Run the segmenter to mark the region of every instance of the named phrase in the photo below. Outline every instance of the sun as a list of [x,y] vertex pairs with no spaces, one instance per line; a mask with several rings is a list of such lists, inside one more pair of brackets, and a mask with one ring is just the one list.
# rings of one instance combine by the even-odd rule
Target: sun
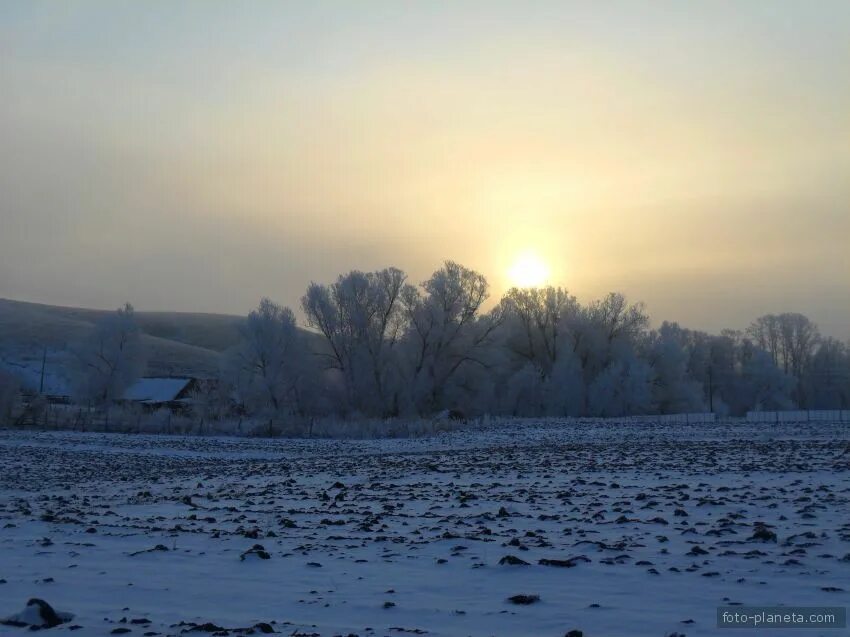
[[526,252],[517,257],[513,264],[509,269],[508,274],[512,285],[523,288],[534,287],[539,287],[545,284],[549,275],[549,269],[543,260],[535,252]]

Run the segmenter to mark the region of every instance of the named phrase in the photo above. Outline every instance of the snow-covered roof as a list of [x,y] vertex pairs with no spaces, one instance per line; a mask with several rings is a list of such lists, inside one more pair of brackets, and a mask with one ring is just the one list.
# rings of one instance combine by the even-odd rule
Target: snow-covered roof
[[139,379],[125,391],[123,396],[124,400],[157,403],[162,403],[175,401],[182,391],[192,382],[192,378],[153,377]]

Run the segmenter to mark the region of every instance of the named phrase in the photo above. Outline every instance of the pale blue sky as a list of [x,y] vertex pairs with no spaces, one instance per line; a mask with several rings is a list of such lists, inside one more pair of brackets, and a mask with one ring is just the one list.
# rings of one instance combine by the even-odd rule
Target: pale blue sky
[[0,15],[0,296],[62,304],[113,307],[128,298],[141,308],[245,313],[263,294],[294,306],[310,279],[329,280],[342,270],[397,265],[421,281],[443,259],[452,258],[485,272],[497,296],[510,282],[507,273],[516,255],[533,250],[551,267],[550,279],[587,300],[613,289],[647,302],[654,319],[672,319],[699,328],[742,327],[760,313],[786,310],[807,312],[830,334],[850,336],[850,1],[829,2],[61,2],[4,1]]

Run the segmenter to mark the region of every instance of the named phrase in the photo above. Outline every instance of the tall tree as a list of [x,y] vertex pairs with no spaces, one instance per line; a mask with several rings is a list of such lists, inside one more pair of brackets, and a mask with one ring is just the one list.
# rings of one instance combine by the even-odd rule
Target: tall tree
[[370,414],[387,415],[397,412],[397,397],[392,377],[395,360],[395,348],[404,330],[406,317],[401,304],[401,297],[407,277],[400,269],[388,268],[381,271],[366,273],[357,270],[341,276],[331,285],[311,283],[302,299],[302,306],[309,326],[318,330],[324,340],[324,349],[317,354],[325,360],[325,368],[336,373],[342,384],[343,401],[348,409]]
[[507,344],[514,354],[532,363],[545,376],[549,375],[558,358],[562,344],[562,321],[568,312],[575,313],[579,308],[577,300],[562,288],[549,286],[542,288],[511,288],[504,296],[502,302],[505,311],[507,328],[513,333],[508,335]]
[[797,313],[784,313],[777,315],[770,314],[759,317],[747,328],[747,333],[758,347],[768,353],[776,365],[781,367],[785,374],[791,375],[796,381],[794,395],[797,406],[806,407],[807,403],[805,376],[820,339],[820,334],[817,325],[804,315]]
[[652,412],[652,370],[646,362],[635,357],[625,357],[612,362],[602,370],[590,384],[588,391],[588,412],[590,416],[605,417],[615,417],[644,414]]
[[249,314],[245,323],[240,329],[240,341],[226,356],[225,377],[233,385],[242,401],[254,411],[268,414],[303,413],[305,406],[304,396],[309,374],[307,354],[303,336],[297,327],[294,315],[290,309],[276,304],[267,298],[263,298],[258,307]]
[[742,345],[742,377],[749,394],[747,402],[749,408],[757,411],[764,410],[779,410],[790,409],[794,405],[792,395],[795,385],[795,379],[777,367],[767,352],[746,342]]
[[806,394],[810,402],[811,407],[817,409],[850,409],[850,346],[832,338],[825,338],[821,342],[816,352],[813,356],[804,381],[807,386]]
[[483,275],[452,261],[446,261],[422,286],[422,290],[407,285],[403,291],[402,300],[408,328],[405,338],[407,376],[412,389],[412,399],[415,409],[420,413],[428,413],[451,405],[447,404],[449,387],[468,366],[488,367],[487,352],[494,342],[495,331],[501,323],[502,313],[499,307],[483,315],[481,309],[488,296],[488,283]]
[[694,379],[689,369],[689,353],[686,349],[689,334],[676,324],[664,322],[659,329],[651,334],[648,340],[645,356],[653,372],[653,398],[654,408],[660,413],[679,413],[702,410],[705,406],[703,399],[703,388],[699,382]]
[[99,320],[88,337],[72,349],[73,359],[73,385],[79,399],[96,404],[106,404],[121,397],[126,389],[143,374],[146,364],[146,354],[141,339],[141,333],[136,321],[133,306],[127,302],[125,306]]

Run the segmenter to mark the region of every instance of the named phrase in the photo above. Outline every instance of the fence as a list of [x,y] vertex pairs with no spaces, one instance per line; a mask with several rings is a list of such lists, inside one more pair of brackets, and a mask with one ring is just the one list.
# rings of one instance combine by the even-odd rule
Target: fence
[[792,423],[815,422],[846,422],[850,423],[850,410],[796,410],[794,411],[751,411],[747,413],[746,419],[748,422],[763,423]]
[[28,428],[85,431],[98,431],[168,433],[182,433],[196,426],[203,430],[203,426],[188,418],[172,414],[169,410],[161,410],[154,412],[146,412],[137,405],[114,405],[108,409],[58,402],[49,402],[41,400],[32,400],[24,404],[22,411],[14,421],[15,427]]
[[707,424],[714,423],[716,418],[716,414],[709,412],[701,412],[697,413],[686,413],[674,414],[652,415],[631,416],[627,419],[633,422],[644,423],[679,424]]

